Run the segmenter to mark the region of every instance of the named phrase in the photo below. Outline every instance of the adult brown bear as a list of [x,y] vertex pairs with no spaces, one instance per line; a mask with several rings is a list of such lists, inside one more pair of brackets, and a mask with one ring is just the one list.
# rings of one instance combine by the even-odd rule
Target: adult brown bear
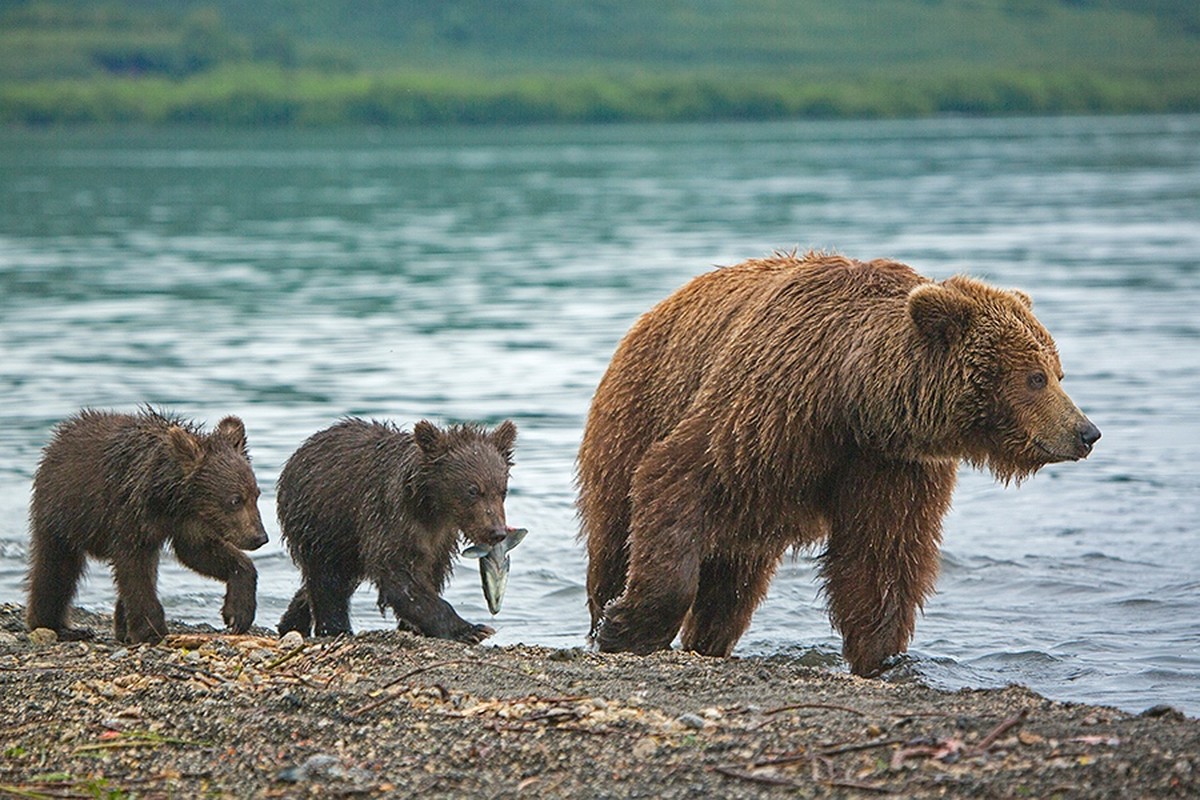
[[1061,389],[1062,369],[1053,339],[1032,313],[1030,297],[959,276],[935,283],[896,261],[865,262],[811,252],[754,260],[697,277],[642,317],[622,341],[594,397],[579,455],[579,507],[589,558],[587,586],[593,638],[601,650],[643,653],[668,647],[682,626],[682,646],[707,655],[727,655],[744,631],[786,549],[826,541],[821,570],[833,625],[843,634],[843,654],[856,674],[873,675],[911,640],[917,610],[935,585],[941,530],[961,460],[990,470],[1000,481],[1021,480],[1048,463],[1085,458],[1101,434]]

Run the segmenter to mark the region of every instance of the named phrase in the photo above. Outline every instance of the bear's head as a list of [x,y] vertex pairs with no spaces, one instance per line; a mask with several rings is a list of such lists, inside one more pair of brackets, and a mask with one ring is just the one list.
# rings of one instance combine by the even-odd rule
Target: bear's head
[[452,520],[464,537],[474,544],[489,546],[504,540],[508,532],[504,505],[516,434],[516,425],[507,420],[490,432],[473,425],[455,425],[442,430],[427,420],[414,425],[413,438],[420,452],[422,490],[429,505]]
[[254,550],[269,541],[257,505],[260,493],[249,459],[244,423],[238,417],[230,416],[220,421],[211,434],[203,435],[178,425],[172,426],[167,432],[170,449],[185,478],[187,517],[183,522],[188,536],[195,538],[219,538],[243,550]]
[[1021,291],[1004,291],[966,277],[957,276],[940,283],[925,283],[909,291],[908,312],[918,331],[935,352],[943,354],[942,380],[936,390],[945,406],[946,420],[955,429],[958,455],[975,466],[988,468],[1000,481],[1021,480],[1049,463],[1086,458],[1101,433],[1080,410],[1062,388],[1063,372],[1054,340],[1032,313],[1032,300]]

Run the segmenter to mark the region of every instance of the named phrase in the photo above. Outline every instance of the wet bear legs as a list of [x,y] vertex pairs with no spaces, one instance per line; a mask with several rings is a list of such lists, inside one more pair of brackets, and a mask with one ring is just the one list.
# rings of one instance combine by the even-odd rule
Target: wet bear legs
[[[914,630],[917,611],[933,589],[938,571],[942,519],[949,507],[956,465],[887,464],[861,465],[844,478],[834,495],[828,548],[821,561],[832,622],[843,635],[843,653],[854,674],[872,677],[883,669],[888,658],[906,650]],[[873,503],[862,503],[864,497],[877,498]]]
[[156,595],[158,551],[155,549],[123,553],[113,564],[113,573],[118,597],[114,611],[114,634],[117,640],[124,643],[144,643],[157,644],[166,634],[167,630],[164,610]]
[[253,623],[256,610],[256,595],[257,573],[252,561],[236,547],[229,543],[209,538],[192,538],[180,535],[173,542],[175,552],[181,563],[199,573],[226,582],[226,594],[222,612],[224,622],[233,633],[245,633]]
[[683,626],[681,641],[685,649],[711,656],[728,656],[749,625],[754,611],[765,596],[779,561],[781,553],[771,553],[766,555],[741,557],[724,555],[708,557],[701,565],[698,591]]
[[72,629],[67,627],[67,617],[70,604],[75,595],[77,584],[86,566],[86,557],[83,551],[72,548],[55,535],[43,531],[35,533],[32,550],[26,618],[29,629],[48,628],[56,631],[60,639],[66,640],[91,638],[92,632],[86,629]]
[[494,633],[494,629],[486,625],[474,624],[462,619],[450,604],[440,597],[437,591],[404,577],[393,577],[378,584],[380,609],[391,607],[401,628],[416,630],[426,636],[460,641],[473,644],[481,641]]

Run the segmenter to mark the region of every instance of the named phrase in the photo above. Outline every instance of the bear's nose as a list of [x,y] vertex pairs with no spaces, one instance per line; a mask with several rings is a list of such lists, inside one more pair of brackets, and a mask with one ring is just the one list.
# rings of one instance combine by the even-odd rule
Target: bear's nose
[[1080,443],[1085,454],[1090,452],[1096,441],[1101,438],[1101,432],[1090,420],[1084,419],[1078,426],[1077,431]]

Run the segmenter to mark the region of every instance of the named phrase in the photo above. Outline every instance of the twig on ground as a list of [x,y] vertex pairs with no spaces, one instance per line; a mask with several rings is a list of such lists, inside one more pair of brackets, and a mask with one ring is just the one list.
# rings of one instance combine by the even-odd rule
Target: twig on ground
[[292,659],[298,655],[306,649],[306,644],[302,643],[285,654],[267,664],[263,667],[263,671],[270,671]]
[[796,788],[802,788],[803,785],[791,779],[776,775],[757,775],[747,771],[728,766],[717,765],[709,768],[713,771],[725,776],[757,783]]
[[791,710],[804,709],[814,709],[837,710],[844,711],[864,717],[870,716],[865,712],[852,707],[842,705],[825,703],[795,703],[781,706],[766,710],[761,713],[765,716],[769,716]]
[[1028,715],[1028,708],[1022,708],[1019,712],[1001,722],[986,735],[980,742],[965,753],[968,758],[984,754],[1002,735],[1023,722]]
[[380,689],[387,692],[383,697],[369,703],[364,704],[349,712],[349,716],[355,717],[387,704],[400,696],[401,692],[393,692],[387,691],[418,674],[438,668],[458,664],[466,664],[485,667],[489,669],[505,671],[522,677],[531,681],[551,687],[561,694],[565,694],[562,688],[544,680],[517,670],[505,667],[501,665],[477,659],[448,659],[427,664],[409,671],[383,685]]

